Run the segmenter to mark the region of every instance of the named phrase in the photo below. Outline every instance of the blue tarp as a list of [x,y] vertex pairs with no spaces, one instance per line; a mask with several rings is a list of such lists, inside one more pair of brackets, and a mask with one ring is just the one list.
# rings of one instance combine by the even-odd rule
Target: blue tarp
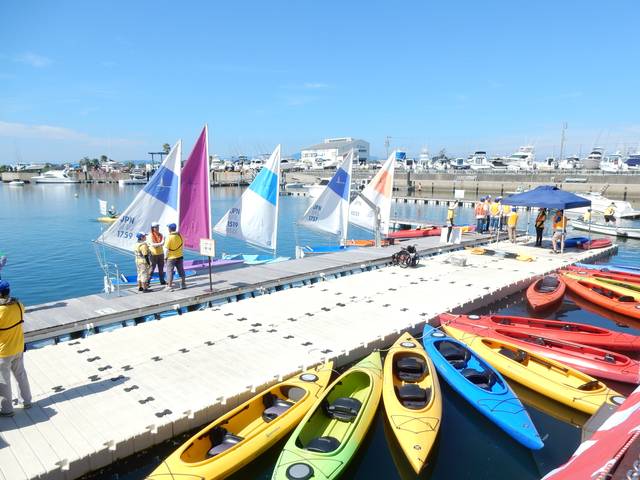
[[533,207],[552,209],[568,209],[584,207],[591,205],[591,201],[570,192],[564,191],[554,186],[544,185],[523,193],[515,194],[507,197],[502,200],[503,204],[516,206]]

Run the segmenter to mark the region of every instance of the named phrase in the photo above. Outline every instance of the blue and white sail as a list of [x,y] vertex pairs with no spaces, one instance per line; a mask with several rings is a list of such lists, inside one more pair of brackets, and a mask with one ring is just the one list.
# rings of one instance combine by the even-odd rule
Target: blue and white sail
[[310,206],[299,221],[300,225],[339,236],[343,244],[346,243],[349,219],[351,181],[354,152],[352,149],[344,158],[342,163],[338,168],[329,183],[318,197]]
[[122,212],[118,218],[96,241],[101,244],[130,252],[132,252],[137,241],[136,232],[148,232],[152,222],[159,222],[162,234],[168,235],[166,224],[179,222],[179,198],[181,167],[181,141],[179,140],[173,147],[158,169],[143,189],[136,196],[130,205]]
[[275,250],[277,241],[278,210],[280,187],[280,168],[281,148],[279,144],[256,177],[233,207],[228,211],[214,227],[214,232],[226,236],[238,239],[262,248]]

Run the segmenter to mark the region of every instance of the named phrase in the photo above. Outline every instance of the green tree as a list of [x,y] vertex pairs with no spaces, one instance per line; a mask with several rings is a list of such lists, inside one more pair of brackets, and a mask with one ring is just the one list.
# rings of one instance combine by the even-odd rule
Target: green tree
[[109,158],[105,155],[101,155],[100,158],[100,162],[103,163],[107,161],[108,159]]
[[170,144],[166,143],[165,142],[162,147],[164,153],[167,154],[169,153],[171,148]]

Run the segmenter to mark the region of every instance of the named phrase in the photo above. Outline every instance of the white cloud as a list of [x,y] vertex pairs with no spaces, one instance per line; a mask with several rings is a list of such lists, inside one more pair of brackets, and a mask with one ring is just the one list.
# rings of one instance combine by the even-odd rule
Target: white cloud
[[30,52],[26,52],[15,57],[15,61],[25,64],[29,65],[35,68],[43,68],[49,66],[54,62],[52,60],[46,57]]
[[108,138],[94,137],[82,132],[63,127],[47,125],[33,125],[0,121],[0,137],[25,138],[44,140],[70,141],[86,145],[95,146],[109,145],[114,146],[131,146],[143,144],[142,142],[135,140],[123,138]]

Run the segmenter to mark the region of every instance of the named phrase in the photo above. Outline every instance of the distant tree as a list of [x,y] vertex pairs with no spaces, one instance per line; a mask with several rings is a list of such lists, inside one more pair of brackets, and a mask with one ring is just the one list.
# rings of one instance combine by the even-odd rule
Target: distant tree
[[135,166],[134,162],[130,161],[126,163],[125,166],[127,169],[131,170],[136,167]]
[[100,160],[96,159],[98,158],[94,158],[90,160],[90,165],[94,168],[98,168],[100,164]]
[[162,147],[164,153],[167,154],[169,153],[171,148],[170,144],[166,143],[165,142]]
[[109,158],[105,155],[101,155],[100,158],[100,162],[103,163],[107,161],[108,159]]

